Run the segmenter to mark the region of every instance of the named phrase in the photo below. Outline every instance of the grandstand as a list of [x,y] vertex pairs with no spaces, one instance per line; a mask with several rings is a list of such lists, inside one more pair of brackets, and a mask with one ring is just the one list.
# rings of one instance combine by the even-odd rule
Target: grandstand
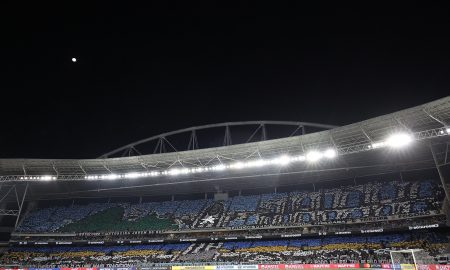
[[[0,265],[4,267],[65,268],[93,267],[97,268],[130,267],[172,269],[191,269],[338,268],[363,268],[404,269],[413,266],[425,269],[448,269],[450,209],[449,204],[449,188],[450,96],[416,107],[341,127],[301,122],[280,122],[268,121],[216,124],[170,132],[132,143],[94,159],[84,160],[0,159],[0,209],[3,236],[8,238],[1,251]],[[400,264],[392,261],[392,251],[416,250],[420,260],[404,258]],[[240,139],[232,136],[233,129],[250,127],[248,136]],[[188,136],[186,151],[178,151],[182,133]],[[220,145],[203,144],[199,135],[206,131],[205,140],[221,141]],[[217,140],[210,129],[224,129],[224,135]],[[274,128],[274,137],[270,137],[269,126]],[[289,130],[286,135],[280,135],[283,129]]]

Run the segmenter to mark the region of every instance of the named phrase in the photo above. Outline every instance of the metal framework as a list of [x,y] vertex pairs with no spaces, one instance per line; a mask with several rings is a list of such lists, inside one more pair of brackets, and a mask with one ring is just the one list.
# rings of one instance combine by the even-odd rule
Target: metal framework
[[15,216],[16,218],[15,227],[17,227],[22,211],[23,206],[27,193],[29,184],[27,183],[22,191],[20,185],[16,184],[0,186],[0,216]]
[[441,146],[442,149],[442,145],[434,145],[430,144],[430,148],[435,165],[442,185],[443,186],[446,197],[446,203],[449,208],[450,206],[450,185],[448,181],[444,175],[443,169],[442,169],[444,165],[449,164],[447,163],[449,151],[449,144],[447,141],[445,144],[445,150],[444,154],[439,157],[438,156],[436,148],[440,146]]
[[224,146],[204,149],[197,149],[198,141],[196,134],[199,130],[214,127],[225,127],[226,133],[230,134],[229,127],[234,125],[251,124],[259,125],[259,129],[263,130],[264,125],[277,124],[297,125],[298,129],[302,129],[307,125],[325,129],[333,126],[298,122],[268,122],[270,121],[228,123],[202,126],[161,134],[124,146],[104,155],[108,156],[123,151],[152,140],[156,140],[168,142],[167,137],[171,135],[186,132],[191,133],[191,139],[188,145],[192,150],[115,158],[82,159],[80,160],[62,159],[0,159],[0,182],[31,181],[38,180],[37,176],[46,175],[53,175],[58,181],[73,180],[85,180],[85,176],[89,174],[99,174],[137,172],[144,172],[154,170],[164,170],[174,167],[193,167],[220,164],[225,161],[246,160],[256,157],[268,158],[282,154],[303,154],[310,150],[325,149],[332,147],[336,149],[339,155],[344,155],[372,151],[372,144],[383,140],[390,134],[400,131],[408,132],[414,136],[416,140],[433,142],[441,140],[448,140],[449,135],[448,131],[450,120],[450,96],[419,106],[352,124],[323,131],[277,139],[231,145],[231,137],[224,137]]
[[245,139],[245,143],[257,141],[263,141],[267,140],[268,126],[288,126],[293,128],[285,137],[291,137],[298,134],[302,135],[306,134],[306,128],[315,128],[325,130],[335,128],[338,126],[324,124],[305,122],[283,121],[242,121],[240,122],[231,122],[205,125],[187,128],[160,134],[128,144],[104,154],[98,158],[107,158],[116,156],[117,154],[121,154],[121,156],[127,156],[142,155],[141,151],[138,150],[137,147],[145,144],[154,142],[153,154],[159,153],[178,152],[178,151],[171,142],[170,137],[182,134],[188,135],[189,137],[188,143],[184,150],[192,150],[210,148],[211,138],[209,138],[207,146],[199,147],[203,145],[199,141],[198,136],[198,132],[204,130],[209,130],[218,128],[223,130],[223,140],[222,144],[216,146],[228,146],[233,145],[233,142],[231,132],[231,127],[251,127],[252,131],[248,138]]

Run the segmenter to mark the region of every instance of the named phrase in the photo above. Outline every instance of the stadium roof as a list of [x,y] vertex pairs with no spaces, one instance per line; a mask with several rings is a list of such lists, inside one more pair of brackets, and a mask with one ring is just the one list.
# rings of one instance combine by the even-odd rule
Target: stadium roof
[[[412,135],[416,141],[437,143],[449,140],[450,112],[450,96],[415,107],[352,124],[315,133],[272,140],[196,150],[115,158],[81,159],[0,159],[0,182],[38,182],[31,176],[52,175],[56,178],[52,185],[44,184],[45,189],[35,193],[46,194],[54,193],[59,194],[86,195],[96,191],[104,190],[116,194],[132,190],[148,194],[158,194],[169,185],[180,184],[170,192],[210,192],[218,190],[218,181],[223,180],[220,189],[232,188],[236,189],[236,180],[243,188],[278,184],[269,181],[261,180],[261,176],[272,176],[280,179],[286,176],[285,184],[300,183],[302,178],[315,181],[349,176],[349,171],[359,172],[353,176],[392,172],[399,169],[404,170],[422,168],[430,168],[434,163],[430,156],[428,144],[419,143],[406,155],[395,154],[386,159],[386,150],[375,149],[371,147],[378,142],[385,140],[389,135],[400,132],[405,132]],[[250,169],[237,172],[208,172],[198,175],[176,176],[162,176],[151,178],[120,181],[96,181],[86,180],[86,175],[95,174],[117,174],[133,172],[143,172],[153,170],[166,170],[176,167],[194,168],[200,166],[219,164],[229,162],[250,160],[254,158],[273,158],[283,154],[292,155],[303,155],[312,150],[322,150],[331,148],[336,149],[339,157],[334,160],[312,165],[307,164],[282,168]],[[65,188],[56,190],[47,188],[61,182],[73,182]],[[75,182],[79,184],[82,180],[84,188],[72,188]],[[36,186],[35,191],[43,188]],[[249,181],[240,181],[245,177]]]

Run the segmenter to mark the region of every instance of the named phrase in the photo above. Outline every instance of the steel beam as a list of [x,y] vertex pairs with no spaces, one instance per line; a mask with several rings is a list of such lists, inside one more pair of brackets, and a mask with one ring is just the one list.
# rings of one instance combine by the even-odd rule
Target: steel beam
[[17,228],[18,223],[20,218],[20,216],[25,198],[26,197],[29,183],[27,183],[22,197],[21,203],[20,203],[18,212],[14,228]]
[[433,158],[438,174],[442,185],[445,193],[447,205],[450,206],[450,197],[448,185],[445,180],[445,178],[441,168],[441,164],[439,164],[439,162],[437,158],[437,156],[433,147],[434,146],[430,144],[430,148]]

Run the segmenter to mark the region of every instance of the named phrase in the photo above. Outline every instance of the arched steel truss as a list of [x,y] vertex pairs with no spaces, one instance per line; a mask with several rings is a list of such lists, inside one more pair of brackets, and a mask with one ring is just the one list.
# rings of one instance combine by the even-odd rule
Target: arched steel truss
[[[380,166],[375,157],[369,154],[355,156],[351,154],[374,151],[373,145],[395,132],[401,131],[409,133],[421,146],[430,146],[432,154],[431,162],[428,154],[414,157],[428,167],[435,165],[443,186],[446,187],[447,203],[450,199],[450,181],[444,172],[450,162],[450,96],[429,103],[344,126],[335,128],[329,125],[300,122],[258,121],[215,124],[189,128],[162,134],[132,143],[105,154],[102,159],[0,159],[0,216],[5,215],[20,216],[29,185],[31,192],[33,185],[43,181],[40,177],[47,175],[53,180],[60,182],[75,181],[88,181],[85,176],[96,174],[118,174],[132,172],[147,172],[153,170],[166,170],[172,167],[194,167],[220,164],[222,160],[233,161],[242,161],[256,156],[264,158],[276,157],[282,154],[303,155],[311,150],[334,148],[345,163],[340,167],[340,171],[346,171],[362,164]],[[191,135],[186,151],[153,154],[119,158],[108,158],[114,154],[129,151],[139,145],[152,141],[165,140],[167,137],[185,132]],[[210,128],[225,128],[225,134],[223,140],[225,147],[216,147],[205,149],[198,149],[197,131]],[[248,140],[248,144],[232,145],[230,126],[255,125],[255,130]],[[282,139],[267,140],[266,125],[284,125],[296,127],[294,132]],[[165,177],[158,178],[148,180],[145,185],[151,186],[181,183],[193,180],[190,178],[174,178],[168,182]],[[213,173],[209,173],[195,179],[205,183],[217,180],[231,179],[235,174],[227,178]],[[312,173],[321,171],[320,167],[310,169],[305,165],[292,173]],[[390,167],[383,168],[379,173],[390,172],[399,165],[401,170],[406,170],[403,165],[386,164]],[[255,176],[255,172],[243,170],[238,173],[238,178]],[[304,135],[304,127],[313,127],[325,130]],[[119,182],[116,188],[129,189],[130,182]],[[323,176],[333,179],[336,168],[327,168],[333,171],[333,175]],[[260,142],[252,141],[253,137],[260,135]],[[5,201],[16,202],[11,206]],[[319,181],[319,176],[310,180]],[[20,182],[23,189],[18,189]],[[413,163],[411,169],[417,168]]]
[[[118,148],[102,155],[98,158],[109,158],[117,155],[126,156],[132,156],[146,154],[150,154],[152,153],[142,153],[136,147],[151,142],[155,143],[152,154],[173,152],[202,149],[207,148],[233,145],[231,127],[254,126],[253,131],[244,142],[245,143],[257,141],[264,141],[268,139],[267,130],[267,126],[288,126],[293,128],[285,137],[289,137],[297,135],[305,135],[307,128],[312,128],[322,130],[326,130],[338,127],[333,125],[306,122],[284,121],[241,121],[239,122],[230,122],[204,125],[192,127],[164,133],[140,140]],[[199,142],[197,132],[201,130],[214,129],[217,128],[223,128],[223,135],[222,144],[208,147],[199,147]],[[171,142],[169,137],[180,134],[186,134],[190,137],[185,148],[183,149],[177,149]]]
[[[272,139],[235,145],[166,153],[160,153],[127,157],[88,159],[0,159],[0,182],[18,182],[41,181],[41,176],[48,176],[57,181],[86,181],[86,176],[102,174],[122,174],[132,172],[150,172],[154,170],[166,170],[177,167],[195,168],[201,166],[212,166],[225,162],[244,161],[255,157],[269,159],[283,154],[292,155],[305,155],[308,151],[334,148],[340,157],[358,153],[373,151],[372,145],[384,140],[392,133],[401,131],[411,134],[417,141],[435,144],[442,141],[448,143],[450,132],[450,96],[425,104],[348,125],[327,130],[279,139]],[[122,151],[134,145],[141,144],[142,140],[133,144],[120,148]],[[196,128],[186,129],[191,131]]]

